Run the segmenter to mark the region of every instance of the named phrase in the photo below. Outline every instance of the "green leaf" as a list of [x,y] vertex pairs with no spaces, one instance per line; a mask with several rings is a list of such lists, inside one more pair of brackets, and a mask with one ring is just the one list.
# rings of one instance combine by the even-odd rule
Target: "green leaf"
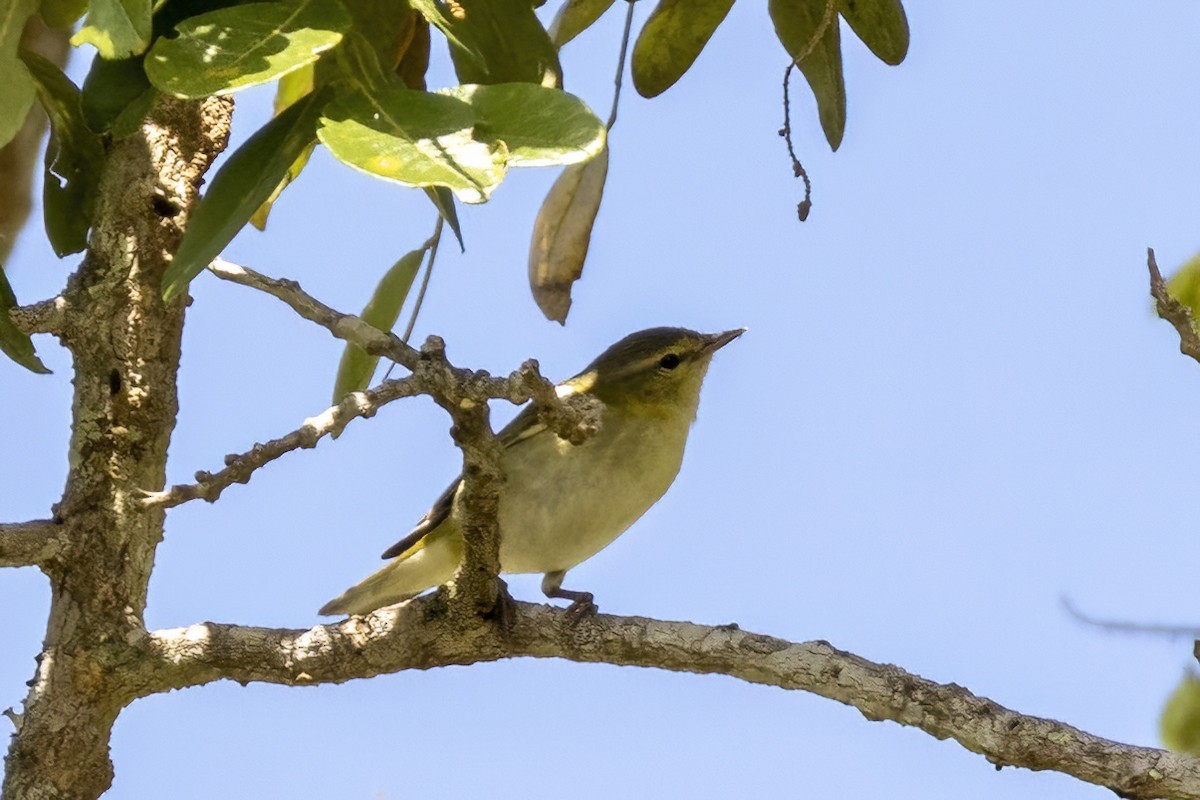
[[449,225],[460,246],[460,250],[465,252],[465,246],[461,231],[453,195],[450,190],[443,186],[425,187],[424,190],[444,221]]
[[541,207],[534,223],[528,265],[530,288],[536,303],[548,319],[564,324],[571,304],[572,284],[581,277],[595,220],[602,200],[608,168],[608,150],[606,146],[597,156],[586,162],[567,167],[553,185]]
[[56,254],[60,257],[83,250],[86,246],[100,175],[104,161],[104,150],[98,137],[88,128],[83,114],[79,90],[54,64],[34,53],[23,51],[21,56],[33,79],[38,97],[50,120],[51,135],[45,154],[45,171],[43,191],[45,226],[48,238]]
[[557,87],[561,86],[561,71],[556,48],[534,12],[529,0],[458,0],[457,4],[462,14],[454,17],[451,27],[458,39],[469,43],[470,50],[465,50],[451,43],[451,55],[459,80],[465,84],[490,84],[525,82]]
[[388,87],[375,95],[359,92],[337,99],[325,109],[318,132],[320,140],[336,158],[352,167],[385,179],[409,186],[445,186],[466,203],[483,203],[503,178],[505,160],[502,153],[494,153],[492,146],[473,137],[475,116],[470,105],[453,97]]
[[556,47],[560,48],[596,22],[613,4],[614,0],[566,0],[556,14],[548,30],[548,34]]
[[114,140],[121,140],[137,131],[143,120],[147,117],[161,93],[151,86],[146,89],[123,108],[111,124],[110,133]]
[[48,27],[69,30],[73,25],[87,10],[89,4],[88,0],[41,0],[39,11]]
[[183,239],[163,279],[164,299],[168,300],[185,292],[188,283],[220,253],[273,191],[291,165],[312,140],[322,105],[327,101],[328,91],[321,90],[304,98],[262,127],[232,155],[217,174],[190,221]]
[[453,48],[457,48],[465,56],[473,59],[482,65],[482,57],[471,43],[464,41],[457,35],[454,22],[447,12],[448,7],[445,3],[434,0],[409,0],[409,5],[423,16],[426,21],[440,30]]
[[89,13],[82,29],[71,38],[71,45],[92,44],[103,58],[111,60],[126,58],[144,52],[151,39],[151,0],[91,0]]
[[1173,751],[1200,757],[1200,679],[1193,675],[1187,674],[1169,697],[1160,716],[1160,737],[1164,746]]
[[426,74],[429,66],[431,46],[430,26],[426,20],[422,18],[414,20],[414,27],[412,36],[396,68],[396,73],[408,88],[416,90],[423,90],[427,89]]
[[[382,278],[360,316],[366,322],[384,332],[390,331],[394,326],[425,256],[426,248],[422,247],[408,253],[399,259]],[[367,389],[380,357],[371,355],[356,345],[348,343],[343,352],[335,380],[332,402],[336,405],[349,393]]]
[[82,104],[85,117],[92,130],[98,132],[110,131],[118,119],[125,115],[127,123],[129,115],[123,114],[132,104],[145,101],[146,93],[153,89],[143,70],[144,55],[113,61],[95,58],[82,86]]
[[844,132],[846,117],[846,100],[840,46],[840,30],[836,13],[830,15],[826,25],[827,0],[769,0],[768,7],[779,40],[798,65],[815,95],[821,124],[831,148],[836,151],[840,145]]
[[[278,82],[274,104],[274,115],[278,115],[312,92],[314,85],[314,65],[308,65],[283,76]],[[316,141],[314,130],[314,138],[288,169],[285,175],[269,196],[250,218],[250,222],[259,230],[265,230],[268,217],[272,207],[285,188],[296,179],[307,164],[315,147]]]
[[659,95],[676,83],[691,66],[716,29],[725,18],[733,4],[733,0],[660,0],[643,27],[633,49],[631,67],[633,83],[638,93],[647,98]]
[[909,45],[910,34],[906,15],[900,0],[842,0],[840,11],[856,35],[879,59],[890,65],[898,65],[905,59]]
[[173,39],[159,38],[148,55],[145,68],[152,83],[162,91],[181,98],[195,98],[228,93],[274,80],[317,60],[321,53],[336,45],[350,26],[352,19],[338,0],[279,0],[279,2],[253,3],[226,8],[186,19],[176,26],[180,36]]
[[506,166],[551,166],[572,164],[587,160],[599,153],[606,140],[606,127],[580,99],[560,90],[524,83],[510,83],[495,85],[466,85],[443,90],[440,94],[459,98],[469,103],[477,118],[475,136],[493,144],[497,152],[507,152]]
[[16,327],[9,314],[9,309],[17,307],[16,299],[2,268],[0,268],[0,350],[18,364],[37,374],[49,374],[50,372],[37,356],[31,338]]
[[25,67],[17,57],[17,51],[24,26],[28,18],[37,10],[38,0],[6,0],[0,8],[0,146],[8,144],[20,129],[32,105],[35,93],[32,81]]

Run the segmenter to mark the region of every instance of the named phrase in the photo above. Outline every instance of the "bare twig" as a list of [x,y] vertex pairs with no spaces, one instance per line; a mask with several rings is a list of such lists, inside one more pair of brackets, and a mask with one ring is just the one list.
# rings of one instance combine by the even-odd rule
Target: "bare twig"
[[889,720],[920,729],[940,739],[950,738],[996,765],[1063,772],[1130,798],[1200,798],[1200,760],[1160,750],[1112,742],[1051,719],[1022,715],[956,685],[935,683],[890,665],[877,664],[819,641],[796,643],[739,630],[736,626],[713,626],[605,615],[575,621],[562,609],[526,603],[513,603],[509,626],[503,631],[478,620],[458,620],[435,611],[442,599],[437,594],[340,623],[303,630],[265,629],[207,623],[151,634],[150,648],[157,670],[144,687],[150,693],[226,679],[300,685],[340,682],[403,670],[492,661],[514,657],[560,658],[581,662],[637,666],[704,674],[723,674],[749,682],[811,692],[853,706],[870,720]]
[[1081,623],[1111,632],[1154,635],[1172,638],[1200,638],[1200,627],[1194,626],[1172,625],[1113,620],[1094,617],[1084,613],[1075,606],[1070,599],[1064,596],[1060,601],[1069,615]]
[[1180,352],[1200,362],[1200,336],[1197,332],[1190,309],[1171,295],[1157,265],[1153,248],[1148,248],[1147,262],[1150,275],[1150,292],[1156,303],[1156,311],[1161,318],[1171,323],[1180,337]]
[[416,369],[420,356],[416,351],[391,334],[383,332],[356,316],[338,312],[304,292],[295,281],[271,278],[246,267],[217,258],[207,268],[220,278],[265,292],[284,302],[302,317],[327,329],[337,338],[356,344],[371,355],[386,356],[412,370]]
[[797,206],[797,213],[800,221],[806,221],[811,209],[811,181],[805,169],[795,153],[792,136],[789,86],[792,71],[813,52],[828,29],[830,24],[835,24],[837,4],[836,0],[827,0],[823,15],[820,23],[802,51],[787,65],[782,83],[784,119],[783,124],[778,133],[785,139],[788,154],[792,163],[794,176],[802,179],[805,187],[804,197]]
[[281,437],[255,446],[245,453],[226,456],[224,468],[215,473],[196,472],[196,483],[175,485],[163,491],[147,493],[143,501],[146,506],[168,508],[196,499],[203,499],[209,502],[215,502],[224,490],[234,483],[247,483],[254,472],[272,461],[294,450],[312,448],[327,435],[340,433],[349,422],[360,417],[369,418],[385,405],[399,398],[414,396],[420,392],[418,383],[411,378],[385,382],[369,391],[352,393],[336,405],[315,416],[305,420],[301,427]]
[[62,542],[58,540],[63,528],[53,520],[37,520],[22,523],[0,524],[0,567],[40,566],[51,559],[60,550]]

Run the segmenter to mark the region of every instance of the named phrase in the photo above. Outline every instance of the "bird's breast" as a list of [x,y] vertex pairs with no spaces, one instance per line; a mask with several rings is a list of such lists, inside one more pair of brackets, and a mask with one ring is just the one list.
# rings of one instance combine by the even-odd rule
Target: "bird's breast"
[[680,468],[689,426],[689,419],[634,418],[608,410],[598,433],[578,447],[546,431],[509,449],[502,458],[506,479],[500,494],[501,561],[504,572],[549,572],[569,569],[603,549],[649,509],[669,488]]

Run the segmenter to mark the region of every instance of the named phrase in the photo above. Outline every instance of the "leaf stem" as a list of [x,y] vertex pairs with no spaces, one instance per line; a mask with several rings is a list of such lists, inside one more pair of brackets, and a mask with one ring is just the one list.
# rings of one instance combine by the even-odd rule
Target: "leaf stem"
[[[433,233],[426,241],[423,246],[429,253],[429,257],[415,303],[404,333],[400,339],[407,344],[415,327],[416,321],[423,304],[430,280],[431,274],[437,255],[445,220],[439,212]],[[383,378],[384,382],[388,379],[397,362],[393,361],[389,366]]]
[[622,89],[624,68],[631,31],[634,8],[636,0],[627,0],[628,5],[622,37],[618,63],[614,82],[615,87],[611,110],[607,123],[607,127],[610,131],[617,121],[618,105]]

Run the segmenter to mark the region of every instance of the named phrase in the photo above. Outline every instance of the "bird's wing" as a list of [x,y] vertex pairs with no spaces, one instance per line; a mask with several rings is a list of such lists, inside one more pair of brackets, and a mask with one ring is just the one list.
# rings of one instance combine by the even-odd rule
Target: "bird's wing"
[[[418,522],[407,535],[384,551],[381,557],[385,559],[410,556],[424,547],[424,538],[435,529],[451,515],[454,497],[461,483],[461,475],[440,495],[431,508]],[[497,436],[498,440],[503,448],[510,448],[546,429],[545,425],[538,420],[536,409],[531,405],[522,410]]]

